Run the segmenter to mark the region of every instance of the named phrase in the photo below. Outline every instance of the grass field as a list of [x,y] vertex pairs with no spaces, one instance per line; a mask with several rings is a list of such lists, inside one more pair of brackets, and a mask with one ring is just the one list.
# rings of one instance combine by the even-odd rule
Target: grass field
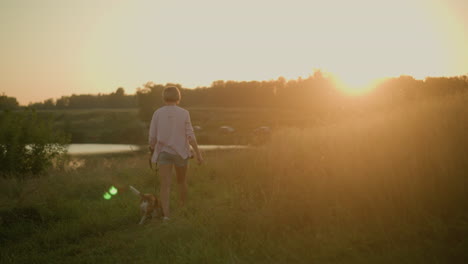
[[[202,166],[191,165],[189,171],[189,203],[184,209],[177,205],[176,186],[174,181],[171,204],[173,215],[170,222],[155,221],[139,227],[138,199],[127,190],[129,183],[144,192],[154,192],[159,182],[148,166],[146,153],[80,157],[83,166],[76,169],[65,167],[50,170],[47,176],[22,182],[10,179],[0,179],[1,255],[2,263],[468,263],[468,108],[467,95],[426,102],[389,112],[352,118],[341,122],[307,128],[283,128],[275,131],[269,144],[251,149],[205,153],[207,162]],[[120,192],[107,202],[101,195],[113,184]],[[200,113],[193,109],[192,119]]]

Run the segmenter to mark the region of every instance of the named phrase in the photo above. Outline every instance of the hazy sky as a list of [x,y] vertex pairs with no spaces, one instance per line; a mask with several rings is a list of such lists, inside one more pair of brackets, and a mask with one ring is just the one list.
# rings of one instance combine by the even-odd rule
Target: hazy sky
[[375,78],[406,74],[418,77],[468,74],[468,1],[462,0],[340,0],[291,0],[285,1],[263,0],[237,0],[233,1],[213,0],[145,0],[139,1],[95,0],[0,0],[0,31],[1,35],[0,64],[0,92],[15,97],[23,104],[75,93],[108,93],[122,86],[129,93],[148,81],[160,83],[175,82],[191,87],[208,85],[215,80],[268,80],[283,76],[290,78],[309,75],[317,68],[335,74],[351,86],[359,86]]

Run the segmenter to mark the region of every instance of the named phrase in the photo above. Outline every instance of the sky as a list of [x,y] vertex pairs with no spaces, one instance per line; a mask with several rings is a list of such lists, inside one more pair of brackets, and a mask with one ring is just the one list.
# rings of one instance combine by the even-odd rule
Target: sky
[[337,77],[350,87],[358,88],[377,78],[410,75],[420,79],[430,76],[452,76],[468,74],[468,15],[468,1],[462,0],[327,0],[290,0],[286,1],[264,0],[238,0],[234,1],[214,0],[139,0],[0,0],[0,93],[15,97],[22,105],[73,94],[111,93],[121,86],[129,94],[149,81],[157,83],[179,83],[188,88],[208,86],[215,80],[270,80],[283,76],[287,78],[306,77],[318,69]]

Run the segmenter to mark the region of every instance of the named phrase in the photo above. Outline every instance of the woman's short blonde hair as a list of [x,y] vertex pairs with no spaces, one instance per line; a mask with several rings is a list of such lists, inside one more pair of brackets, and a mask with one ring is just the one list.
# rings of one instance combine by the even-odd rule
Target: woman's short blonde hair
[[166,102],[176,102],[180,101],[181,97],[181,96],[180,92],[178,88],[174,86],[169,86],[171,87],[166,87],[163,91],[163,100]]

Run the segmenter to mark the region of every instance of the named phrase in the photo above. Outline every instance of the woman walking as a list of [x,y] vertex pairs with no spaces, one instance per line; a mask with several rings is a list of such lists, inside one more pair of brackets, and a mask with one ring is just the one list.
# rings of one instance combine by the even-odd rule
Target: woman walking
[[172,170],[174,166],[177,178],[179,197],[182,205],[185,205],[187,198],[187,183],[186,176],[188,161],[191,155],[190,146],[193,148],[198,164],[203,164],[203,158],[200,153],[191,122],[189,112],[177,105],[180,101],[181,97],[180,90],[176,87],[168,87],[163,90],[163,98],[165,105],[154,112],[150,125],[149,136],[149,146],[153,154],[151,160],[153,163],[157,163],[159,169],[160,181],[160,198],[164,216],[164,220],[168,220],[170,216],[169,202]]

